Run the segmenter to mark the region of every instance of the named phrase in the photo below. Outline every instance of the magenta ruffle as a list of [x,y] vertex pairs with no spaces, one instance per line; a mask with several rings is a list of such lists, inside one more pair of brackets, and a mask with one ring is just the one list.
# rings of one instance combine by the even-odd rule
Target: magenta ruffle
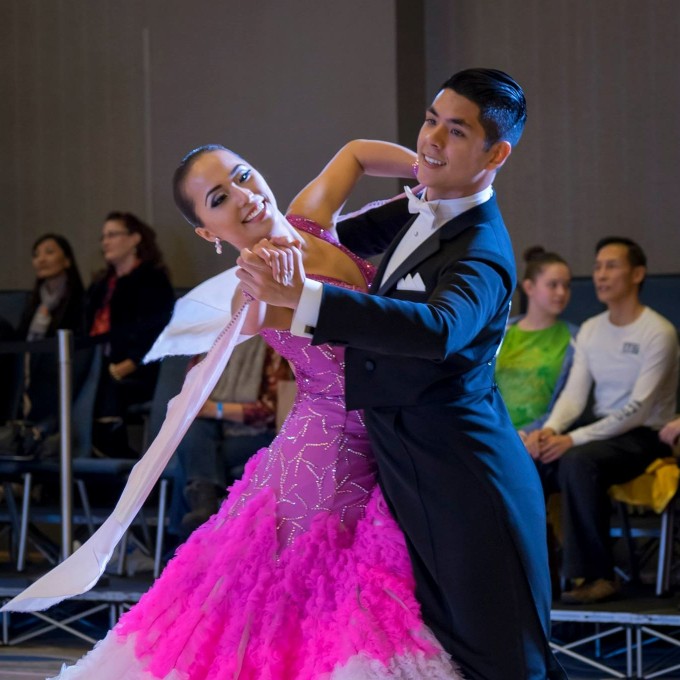
[[403,537],[376,486],[364,517],[351,532],[332,513],[318,513],[310,529],[278,553],[275,491],[265,488],[249,499],[236,517],[228,512],[248,483],[249,473],[257,464],[258,454],[249,464],[243,480],[236,483],[223,507],[181,547],[156,584],[114,629],[119,638],[134,637],[136,655],[147,672],[162,679],[174,669],[194,680],[237,677],[241,680],[318,679],[358,654],[388,665],[395,656],[441,656],[441,650],[423,628],[414,594],[414,582]]

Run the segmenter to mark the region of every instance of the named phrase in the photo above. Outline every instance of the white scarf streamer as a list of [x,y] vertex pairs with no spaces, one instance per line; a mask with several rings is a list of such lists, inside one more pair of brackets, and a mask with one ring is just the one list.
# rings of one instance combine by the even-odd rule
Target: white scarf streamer
[[249,304],[244,304],[225,325],[225,319],[229,319],[232,294],[237,280],[233,269],[212,278],[191,291],[177,302],[173,317],[145,359],[145,362],[172,354],[195,354],[209,349],[207,356],[187,373],[181,392],[169,402],[166,417],[157,436],[145,454],[134,467],[114,511],[88,541],[74,553],[2,607],[1,611],[29,612],[47,609],[63,600],[86,592],[94,586],[103,573],[116,545],[136,516],[186,432],[222,374],[236,344],[243,338],[240,334]]

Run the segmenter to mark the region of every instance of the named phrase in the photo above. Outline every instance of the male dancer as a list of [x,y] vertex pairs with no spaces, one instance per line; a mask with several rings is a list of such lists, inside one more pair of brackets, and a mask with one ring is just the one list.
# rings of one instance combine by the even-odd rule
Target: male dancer
[[543,495],[534,466],[510,421],[494,381],[494,361],[503,333],[516,280],[512,248],[492,188],[493,179],[520,138],[526,117],[525,98],[519,85],[504,72],[473,68],[456,74],[445,83],[427,111],[418,140],[418,180],[426,186],[424,201],[410,196],[408,209],[419,214],[410,222],[404,201],[388,204],[362,222],[343,223],[339,232],[344,243],[361,254],[381,252],[390,241],[370,295],[308,280],[287,287],[277,284],[262,261],[249,251],[241,252],[239,277],[245,290],[259,300],[294,309],[293,333],[311,334],[312,342],[346,345],[347,409],[364,409],[383,492],[406,537],[417,582],[416,590],[424,619],[470,680],[533,680],[565,677],[549,650],[550,583],[547,563]]

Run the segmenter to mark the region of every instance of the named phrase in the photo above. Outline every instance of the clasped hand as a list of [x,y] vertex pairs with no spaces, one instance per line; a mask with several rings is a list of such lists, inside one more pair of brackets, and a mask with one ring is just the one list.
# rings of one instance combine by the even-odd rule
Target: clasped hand
[[573,441],[570,435],[561,435],[557,434],[550,428],[543,429],[534,431],[528,434],[519,433],[531,457],[544,463],[551,463],[557,460],[573,446]]
[[240,279],[242,291],[248,296],[274,306],[296,308],[301,294],[305,278],[300,241],[282,237],[274,237],[270,239],[263,239],[252,247],[243,249],[237,259],[238,268],[235,275]]
[[660,430],[659,435],[660,440],[672,447],[676,446],[680,440],[680,417],[678,417],[668,423]]

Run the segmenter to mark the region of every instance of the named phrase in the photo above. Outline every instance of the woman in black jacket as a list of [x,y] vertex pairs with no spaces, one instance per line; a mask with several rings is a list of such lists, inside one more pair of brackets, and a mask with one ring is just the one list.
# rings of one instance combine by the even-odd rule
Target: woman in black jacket
[[104,454],[116,457],[130,456],[124,424],[124,417],[130,405],[147,401],[152,397],[158,370],[158,365],[141,365],[142,359],[170,318],[174,302],[174,294],[153,229],[130,212],[112,212],[107,216],[102,229],[102,253],[107,266],[95,279],[87,294],[87,326],[91,336],[105,336],[104,356],[95,405],[95,425],[93,436],[95,450]]
[[[31,342],[55,336],[60,329],[71,329],[76,336],[84,333],[84,289],[71,245],[65,237],[48,232],[37,239],[32,248],[32,263],[36,276],[35,282],[20,321],[17,332],[19,339]],[[59,386],[56,355],[50,352],[32,353],[28,352],[25,359],[22,410],[23,417],[32,424],[34,436],[38,439],[57,431]],[[82,375],[76,375],[76,387],[81,381]]]

